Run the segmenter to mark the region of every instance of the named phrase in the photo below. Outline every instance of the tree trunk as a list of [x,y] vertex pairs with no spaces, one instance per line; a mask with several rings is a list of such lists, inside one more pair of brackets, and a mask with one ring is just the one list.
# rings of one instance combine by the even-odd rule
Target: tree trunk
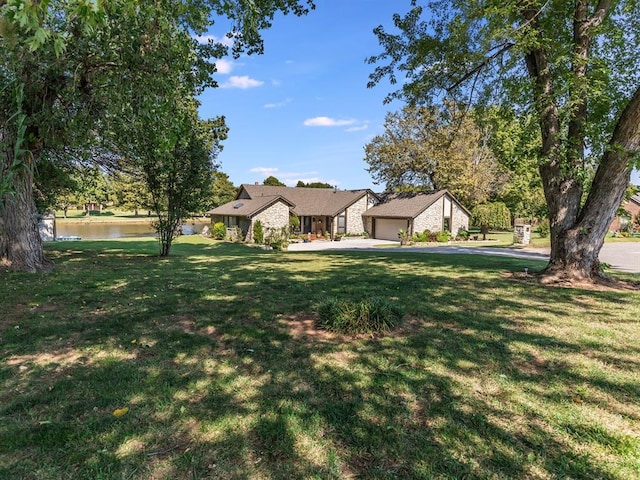
[[35,272],[50,271],[53,265],[45,256],[38,228],[37,214],[32,192],[33,180],[30,172],[25,171],[14,177],[13,185],[14,191],[5,197],[3,207],[0,211],[0,216],[4,231],[4,246],[4,256],[12,269],[27,272]]
[[[631,161],[640,149],[640,86],[633,95],[619,119],[607,149],[602,158],[597,170],[586,201],[572,225],[560,222],[554,224],[563,210],[571,209],[571,203],[557,202],[552,195],[547,197],[551,222],[551,258],[545,273],[567,279],[591,279],[601,275],[601,271],[598,256],[604,242],[604,238],[620,204],[630,180]],[[563,196],[558,192],[558,198]]]

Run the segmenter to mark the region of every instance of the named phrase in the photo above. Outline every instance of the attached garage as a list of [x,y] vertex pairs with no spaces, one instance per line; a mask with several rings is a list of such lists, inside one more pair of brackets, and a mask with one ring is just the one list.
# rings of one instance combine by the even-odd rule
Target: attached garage
[[408,219],[386,218],[375,218],[373,227],[374,233],[373,238],[387,240],[398,241],[398,234],[399,230],[403,230],[407,231],[408,227]]
[[414,192],[392,193],[381,196],[381,202],[363,213],[372,231],[372,236],[377,239],[398,240],[398,230],[405,230],[409,236],[428,230],[432,232],[448,231],[455,237],[461,229],[468,230],[470,212],[463,206],[446,190],[429,192]]

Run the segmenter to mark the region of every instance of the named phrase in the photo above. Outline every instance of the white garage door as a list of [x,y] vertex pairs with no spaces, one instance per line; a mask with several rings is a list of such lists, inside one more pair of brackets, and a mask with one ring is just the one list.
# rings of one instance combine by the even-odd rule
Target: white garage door
[[394,240],[399,241],[398,234],[399,230],[407,230],[408,224],[407,219],[385,219],[375,218],[375,230],[374,234],[376,239]]

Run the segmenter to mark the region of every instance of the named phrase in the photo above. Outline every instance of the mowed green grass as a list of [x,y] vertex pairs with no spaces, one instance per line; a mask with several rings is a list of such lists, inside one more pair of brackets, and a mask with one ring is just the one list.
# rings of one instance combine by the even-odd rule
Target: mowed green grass
[[[486,256],[418,254],[379,251],[296,253],[265,251],[193,238],[180,238],[169,259],[158,259],[154,240],[62,242],[46,247],[58,268],[43,276],[0,271],[0,479],[165,479],[416,478],[636,479],[640,477],[640,293],[636,291],[589,290],[545,287],[525,278],[511,279],[508,274],[544,266],[535,262]],[[349,299],[376,296],[398,303],[407,312],[401,326],[388,336],[348,338],[314,330],[314,307],[327,296]],[[128,406],[128,413],[116,418],[113,411]]]

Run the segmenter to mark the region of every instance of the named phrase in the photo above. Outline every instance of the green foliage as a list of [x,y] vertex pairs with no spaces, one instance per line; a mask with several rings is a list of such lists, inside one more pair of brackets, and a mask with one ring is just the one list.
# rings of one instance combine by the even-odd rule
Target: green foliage
[[508,229],[511,225],[511,215],[505,204],[501,202],[493,202],[493,203],[478,205],[472,211],[471,223],[475,226],[483,229]]
[[542,238],[546,238],[549,236],[550,232],[550,227],[549,220],[546,218],[542,218],[544,219],[540,219],[537,225],[536,230],[540,237]]
[[289,243],[289,232],[288,228],[284,227],[280,229],[269,229],[266,236],[264,243],[271,246],[274,250],[286,250]]
[[289,231],[292,233],[300,230],[300,219],[297,215],[293,214],[289,216]]
[[457,233],[455,240],[460,241],[466,241],[469,239],[469,235],[470,235],[468,230],[460,229]]
[[388,191],[447,189],[465,205],[470,206],[487,201],[498,189],[505,179],[500,174],[497,161],[487,145],[488,133],[482,130],[477,122],[454,104],[449,104],[439,108],[422,108],[406,107],[400,112],[386,114],[385,123],[385,132],[375,137],[365,147],[365,160],[369,166],[368,171],[377,183],[384,184]]
[[216,222],[213,227],[212,230],[212,234],[213,238],[217,240],[221,240],[225,239],[227,232],[227,230],[225,224],[221,222]]
[[401,245],[405,245],[407,243],[409,236],[408,232],[406,230],[402,229],[400,229],[397,235]]
[[[214,87],[215,61],[231,52],[236,57],[243,53],[262,53],[261,31],[271,26],[273,19],[281,13],[305,14],[314,7],[312,0],[267,0],[258,2],[189,0],[142,2],[127,0],[98,1],[88,0],[28,2],[20,0],[0,1],[0,60],[3,67],[0,73],[0,124],[3,128],[0,158],[0,203],[8,192],[18,193],[23,199],[10,207],[17,217],[35,226],[36,218],[32,196],[35,173],[43,157],[117,169],[118,158],[137,163],[140,159],[157,157],[159,163],[166,162],[171,149],[181,143],[179,150],[194,139],[179,141],[174,137],[185,134],[179,127],[170,131],[166,122],[182,99],[187,102],[208,87]],[[10,248],[29,245],[28,251],[19,251],[14,268],[37,271],[42,266],[43,252],[36,229],[10,224],[8,215],[2,216]],[[233,30],[233,46],[227,47],[225,39],[201,43],[193,37],[205,34],[219,18],[228,20]],[[180,219],[165,216],[157,221],[171,233]],[[156,137],[148,142],[145,155],[140,155],[137,143],[148,135]],[[174,204],[162,205],[165,200],[154,198],[153,205],[174,210]],[[170,245],[169,232],[161,242],[163,251]],[[184,125],[178,112],[177,123]],[[197,183],[191,193],[203,186]]]
[[253,224],[253,239],[254,243],[259,244],[264,244],[265,237],[262,223],[260,220],[256,220]]
[[427,229],[423,231],[424,232],[414,234],[414,241],[417,242],[424,243],[429,242],[433,242],[437,241],[437,234],[436,232],[432,232],[428,229]]
[[329,298],[320,303],[317,309],[319,316],[319,322],[322,327],[333,332],[349,334],[360,334],[364,333],[375,334],[386,332],[392,329],[402,318],[404,314],[401,308],[395,304],[383,298],[373,297],[353,302],[348,300],[333,298]]
[[211,185],[211,190],[212,196],[210,202],[208,202],[207,208],[214,208],[225,204],[232,201],[235,197],[237,192],[237,189],[229,179],[228,175],[218,170],[214,172]]
[[436,241],[440,243],[445,243],[450,241],[451,240],[451,236],[450,232],[446,231],[442,231],[437,233],[436,237]]
[[287,185],[280,181],[274,176],[269,176],[263,181],[263,185],[270,186],[285,186]]
[[[388,95],[386,101],[403,100],[413,106],[432,106],[437,102],[452,102],[474,108],[496,105],[507,126],[514,115],[524,120],[514,131],[523,135],[528,148],[496,142],[505,152],[516,151],[515,161],[527,163],[522,172],[511,168],[515,181],[499,199],[507,202],[518,213],[539,214],[540,189],[533,178],[534,164],[538,167],[547,205],[546,212],[553,229],[549,269],[569,276],[590,278],[597,269],[597,256],[588,253],[600,247],[629,178],[630,168],[640,162],[640,65],[637,54],[640,49],[640,4],[638,0],[600,1],[490,0],[486,1],[444,0],[429,2],[413,1],[406,15],[394,15],[393,30],[387,31],[381,26],[374,29],[384,52],[367,60],[376,65],[368,86],[374,86],[384,79],[402,87]],[[576,230],[584,232],[578,240],[569,244],[563,240]]]
[[299,180],[296,185],[296,187],[309,188],[334,188],[334,186],[327,183],[321,182],[312,182],[306,183],[301,180]]

